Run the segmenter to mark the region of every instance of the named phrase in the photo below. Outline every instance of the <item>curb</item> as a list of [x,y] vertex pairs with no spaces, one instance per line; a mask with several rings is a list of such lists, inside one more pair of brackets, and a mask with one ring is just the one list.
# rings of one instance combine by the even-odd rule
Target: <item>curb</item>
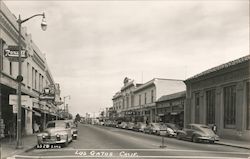
[[28,152],[36,148],[34,147],[36,146],[31,146],[29,147],[21,149],[23,150],[18,151],[14,154],[12,154],[9,156],[3,156],[3,159],[15,159],[15,155],[18,153],[19,155],[19,153]]
[[250,147],[246,147],[239,145],[235,145],[227,143],[221,143],[215,142],[215,144],[220,145],[222,145],[232,147],[245,149],[250,150]]

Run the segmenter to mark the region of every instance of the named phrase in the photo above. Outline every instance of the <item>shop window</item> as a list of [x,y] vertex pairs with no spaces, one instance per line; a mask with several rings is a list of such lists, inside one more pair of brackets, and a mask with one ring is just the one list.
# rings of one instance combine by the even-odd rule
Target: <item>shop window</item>
[[235,128],[236,120],[236,87],[234,84],[233,86],[229,86],[224,88],[224,94],[223,98],[224,104],[224,128],[228,128],[231,129]]
[[206,92],[206,105],[207,109],[205,110],[207,110],[206,114],[206,118],[207,124],[215,124],[215,90],[213,89],[214,90],[210,90]]
[[247,90],[246,94],[247,104],[247,119],[246,117],[247,121],[247,123],[246,121],[247,125],[247,128],[249,131],[250,127],[250,82],[247,82]]
[[200,94],[199,93],[195,93],[195,123],[199,123],[200,117],[200,112],[199,114],[200,108]]

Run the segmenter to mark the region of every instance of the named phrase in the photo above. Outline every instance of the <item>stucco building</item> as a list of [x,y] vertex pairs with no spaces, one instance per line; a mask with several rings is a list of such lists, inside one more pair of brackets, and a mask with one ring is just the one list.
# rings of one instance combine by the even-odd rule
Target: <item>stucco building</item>
[[187,97],[186,101],[185,114],[185,125],[191,123],[214,124],[217,126],[217,132],[220,137],[224,138],[239,139],[250,140],[250,73],[250,67],[249,63],[250,55],[240,58],[210,69],[205,71],[190,78],[184,81],[186,85]]

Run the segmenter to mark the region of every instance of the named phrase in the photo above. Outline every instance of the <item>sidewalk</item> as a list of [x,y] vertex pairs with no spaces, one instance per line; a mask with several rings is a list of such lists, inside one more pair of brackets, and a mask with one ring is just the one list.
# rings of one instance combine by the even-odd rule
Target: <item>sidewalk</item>
[[240,148],[249,149],[250,151],[250,141],[235,140],[225,139],[220,139],[220,141],[214,143],[216,143],[216,144],[228,146]]
[[3,139],[1,141],[1,154],[0,158],[6,158],[14,155],[17,154],[33,149],[37,142],[36,134],[31,134],[33,135],[30,135],[22,137],[22,144],[23,148],[21,149],[16,149],[16,141],[12,139],[10,140],[9,138]]

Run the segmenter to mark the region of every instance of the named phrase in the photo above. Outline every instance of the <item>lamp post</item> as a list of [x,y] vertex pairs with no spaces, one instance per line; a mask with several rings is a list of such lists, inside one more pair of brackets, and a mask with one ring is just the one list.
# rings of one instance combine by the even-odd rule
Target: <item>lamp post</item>
[[17,92],[18,98],[18,104],[17,121],[17,143],[16,147],[17,149],[21,149],[22,148],[21,135],[21,83],[23,79],[22,74],[22,67],[21,50],[21,27],[22,23],[23,23],[37,16],[41,16],[43,17],[41,25],[42,30],[46,31],[47,25],[45,19],[45,15],[44,13],[42,14],[37,14],[30,17],[26,19],[22,20],[20,14],[19,17],[17,21],[18,25],[18,46],[19,50],[18,61],[18,75],[16,81],[17,79],[18,84],[18,88]]

